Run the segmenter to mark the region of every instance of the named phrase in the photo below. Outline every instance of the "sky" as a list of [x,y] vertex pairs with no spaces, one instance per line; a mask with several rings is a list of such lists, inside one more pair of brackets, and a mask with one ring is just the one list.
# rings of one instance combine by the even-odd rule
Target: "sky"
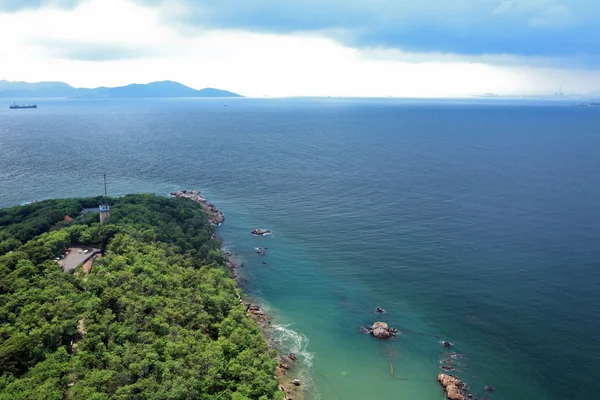
[[0,79],[15,81],[62,81],[77,87],[115,86],[164,80],[174,80],[195,88],[212,87],[229,90],[248,96],[339,96],[458,97],[492,93],[508,95],[552,94],[561,88],[566,93],[586,94],[600,89],[600,0],[0,0]]

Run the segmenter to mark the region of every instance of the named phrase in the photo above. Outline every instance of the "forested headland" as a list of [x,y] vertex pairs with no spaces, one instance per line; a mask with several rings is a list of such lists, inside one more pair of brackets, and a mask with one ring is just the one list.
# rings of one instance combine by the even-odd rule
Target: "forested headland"
[[[225,265],[219,242],[200,204],[181,198],[169,198],[150,195],[131,195],[110,200],[111,218],[101,227],[96,213],[81,213],[82,209],[99,205],[100,198],[53,200],[0,210],[0,400],[39,399],[79,399],[84,400],[125,399],[282,399],[274,373],[277,364],[255,322],[247,316],[236,295],[237,287]],[[74,273],[65,273],[54,259],[72,245],[87,245],[102,249],[103,257],[96,259],[88,276],[78,267]],[[72,221],[64,221],[65,214],[72,217]]]

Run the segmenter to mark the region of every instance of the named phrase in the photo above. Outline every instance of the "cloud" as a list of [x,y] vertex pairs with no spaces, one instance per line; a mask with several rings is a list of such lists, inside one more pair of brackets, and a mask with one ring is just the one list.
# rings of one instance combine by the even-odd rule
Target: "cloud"
[[[411,52],[439,52],[471,55],[488,54],[508,54],[528,56],[567,56],[575,54],[600,54],[600,2],[592,0],[426,0],[421,2],[390,0],[355,1],[323,0],[282,1],[278,0],[168,0],[169,4],[177,4],[188,9],[178,20],[188,26],[223,29],[242,29],[260,32],[285,33],[324,31],[346,32],[339,38],[344,44],[359,48],[380,47],[393,48]],[[160,0],[137,0],[149,4],[160,4]]]
[[98,61],[131,60],[136,59],[141,60],[162,57],[169,51],[151,46],[136,44],[137,45],[117,42],[110,43],[96,42],[96,43],[67,40],[36,40],[28,43],[40,48],[45,55],[51,58],[82,61]]
[[[0,27],[5,32],[2,37],[11,37],[11,41],[3,41],[4,45],[10,47],[21,47],[21,50],[49,59],[62,59],[76,61],[101,61],[143,59],[172,56],[184,51],[186,39],[160,23],[159,10],[139,6],[134,3],[120,0],[88,0],[71,9],[43,8],[25,10],[12,14],[0,14]],[[18,35],[10,34],[18,31]]]
[[[380,37],[369,40],[369,30],[360,27],[366,23],[358,17],[364,9],[364,3],[352,3],[351,8],[356,17],[353,26],[344,23],[353,19],[347,16],[325,23],[300,20],[311,29],[295,29],[287,31],[289,27],[252,29],[224,23],[210,9],[192,8],[181,0],[145,2],[137,0],[87,0],[72,9],[51,7],[0,13],[0,36],[12,39],[0,41],[0,55],[12,62],[0,63],[0,78],[18,81],[64,81],[77,87],[114,86],[163,80],[175,80],[199,89],[208,86],[226,89],[252,96],[307,96],[311,95],[436,97],[463,96],[488,92],[515,94],[553,93],[561,83],[565,91],[587,92],[600,89],[600,71],[581,67],[585,64],[592,65],[598,61],[594,54],[559,56],[540,55],[532,56],[486,52],[475,54],[446,51],[417,51],[380,44]],[[526,20],[548,8],[549,3],[541,7],[509,11],[520,13]],[[216,17],[210,24],[199,24],[199,13],[206,13],[203,18]],[[261,0],[251,4],[242,3],[242,8],[260,7]],[[464,22],[457,23],[464,16],[453,18],[457,33]],[[389,5],[389,0],[371,0],[374,5]],[[501,2],[487,3],[491,13]],[[555,27],[538,27],[541,32]],[[315,7],[310,1],[302,7]]]
[[[241,30],[261,33],[294,34],[300,33],[310,35],[327,33],[342,44],[359,49],[383,47],[413,53],[448,53],[471,56],[492,55],[509,55],[544,59],[557,58],[566,59],[573,56],[572,67],[579,67],[578,60],[596,60],[600,53],[600,1],[592,0],[425,0],[421,1],[379,0],[359,1],[319,0],[129,0],[160,11],[163,24],[178,29],[180,34],[196,34],[198,30]],[[0,0],[8,8],[32,6],[36,5],[71,7],[79,3],[85,6],[85,0]],[[109,8],[112,0],[108,0],[105,8]]]
[[66,8],[73,8],[77,6],[82,0],[0,0],[0,11],[11,12],[17,11],[25,9],[37,9],[45,7]]

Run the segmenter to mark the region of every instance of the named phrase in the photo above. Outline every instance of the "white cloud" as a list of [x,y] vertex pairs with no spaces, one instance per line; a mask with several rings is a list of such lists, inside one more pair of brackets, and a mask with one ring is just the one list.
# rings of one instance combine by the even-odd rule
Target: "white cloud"
[[577,87],[586,92],[600,88],[600,73],[592,71],[575,71],[520,67],[518,57],[503,63],[488,57],[471,58],[449,54],[413,54],[383,49],[359,50],[343,46],[326,34],[296,35],[263,34],[232,30],[202,30],[184,31],[165,24],[165,14],[180,15],[187,11],[179,1],[173,0],[155,8],[123,0],[90,0],[74,10],[45,9],[0,15],[0,47],[0,79],[32,81],[50,80],[67,82],[78,87],[113,86],[170,79],[198,88],[210,86],[234,91],[251,96],[291,96],[308,95],[441,97],[470,95],[487,92],[518,93],[553,92],[560,83],[566,89]]

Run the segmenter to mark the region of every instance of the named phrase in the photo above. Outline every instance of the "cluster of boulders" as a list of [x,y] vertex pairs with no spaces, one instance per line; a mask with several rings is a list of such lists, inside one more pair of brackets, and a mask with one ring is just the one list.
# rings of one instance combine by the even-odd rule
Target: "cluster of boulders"
[[[468,388],[467,384],[458,378],[454,376],[443,373],[438,374],[438,380],[443,387],[446,393],[446,398],[450,400],[477,400],[471,393],[468,393]],[[495,390],[490,386],[484,386],[484,391],[488,392],[492,392]],[[482,399],[485,400],[486,398]]]
[[290,384],[297,387],[301,386],[301,381],[298,379],[283,378],[287,375],[288,370],[290,370],[290,364],[288,364],[288,361],[296,361],[297,359],[295,353],[289,353],[286,360],[286,358],[282,356],[279,359],[279,365],[276,371],[276,377],[280,377],[280,382],[279,389],[284,392],[285,398],[287,400],[293,400],[293,393],[299,393],[297,388],[293,388],[289,387]]
[[387,323],[383,322],[376,322],[370,327],[366,328],[367,332],[377,338],[383,339],[387,339],[395,336],[399,333],[398,329],[390,328]]
[[465,394],[466,385],[459,379],[450,375],[440,373],[438,376],[438,380],[444,388],[446,392],[446,397],[450,400],[465,400],[469,397]]
[[199,191],[195,190],[180,190],[182,191],[172,192],[171,195],[175,197],[181,197],[186,198],[201,204],[201,205],[207,214],[209,220],[212,224],[217,226],[224,222],[225,218],[222,212],[216,208],[213,204],[209,203],[208,202],[205,197],[203,197]]

